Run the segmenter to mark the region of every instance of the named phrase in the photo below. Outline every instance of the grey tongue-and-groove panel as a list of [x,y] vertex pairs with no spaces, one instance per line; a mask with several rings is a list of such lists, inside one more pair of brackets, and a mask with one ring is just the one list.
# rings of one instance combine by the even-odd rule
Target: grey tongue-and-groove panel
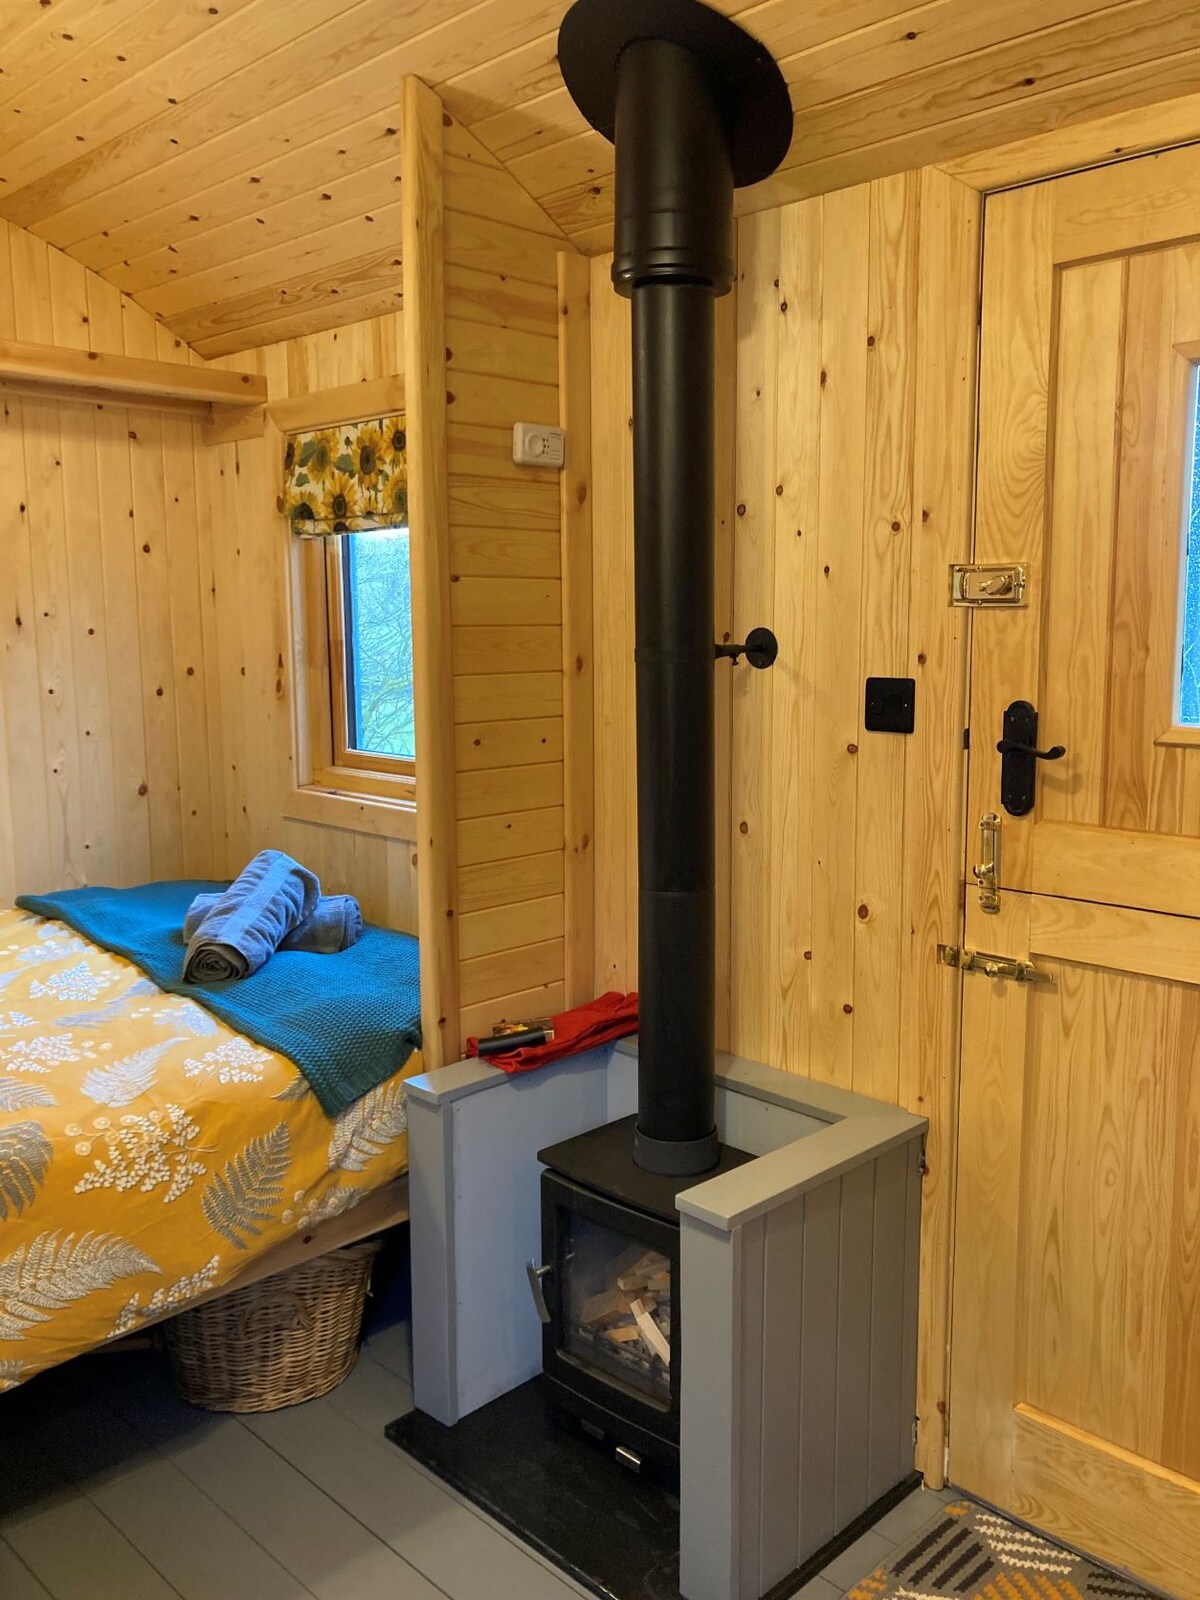
[[757,1600],[912,1471],[916,1352],[916,1283],[919,1254],[921,1125],[906,1142],[891,1144],[803,1190],[723,1231],[705,1218],[683,1214],[682,1321],[687,1331],[682,1420],[681,1591],[691,1600]]

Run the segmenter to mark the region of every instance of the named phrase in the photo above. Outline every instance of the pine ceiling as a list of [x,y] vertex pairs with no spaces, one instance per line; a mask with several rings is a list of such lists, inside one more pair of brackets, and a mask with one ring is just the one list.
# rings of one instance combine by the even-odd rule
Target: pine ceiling
[[[406,73],[423,77],[582,249],[602,250],[611,232],[613,150],[580,119],[559,80],[553,51],[562,0],[0,0],[0,215],[32,230],[125,290],[204,354],[227,352],[393,308],[400,298],[398,88]],[[791,86],[797,133],[783,170],[738,198],[741,210],[755,209],[1200,88],[1200,8],[1189,0],[928,0],[916,5],[877,0],[715,0],[772,47]]]

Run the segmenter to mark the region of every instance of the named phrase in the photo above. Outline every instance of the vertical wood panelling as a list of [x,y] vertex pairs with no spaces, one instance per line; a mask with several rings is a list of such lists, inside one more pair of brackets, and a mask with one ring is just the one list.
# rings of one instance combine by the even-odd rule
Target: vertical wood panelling
[[906,750],[902,812],[904,875],[901,911],[901,1028],[898,1066],[900,1104],[930,1119],[922,1180],[920,1264],[908,1293],[919,1291],[922,1310],[915,1409],[920,1415],[917,1460],[928,1481],[940,1485],[944,1471],[951,1245],[953,1222],[958,1056],[959,984],[933,957],[938,943],[952,937],[959,926],[963,867],[963,781],[967,634],[962,612],[946,605],[943,585],[949,564],[970,557],[973,509],[980,211],[978,202],[935,169],[921,173],[916,364],[915,454],[916,474],[910,547],[910,611],[907,672],[916,680],[919,711]]
[[[1021,1214],[1021,1126],[1025,1089],[1025,1058],[1030,1008],[1036,1005],[1025,986],[1015,985],[1004,1006],[997,1006],[986,985],[966,984],[963,995],[963,1035],[974,1044],[963,1060],[961,1094],[964,1110],[959,1131],[957,1206],[959,1217],[971,1218],[985,1205],[1005,1221],[956,1255],[953,1288],[954,1324],[951,1391],[972,1396],[970,1404],[956,1410],[954,1433],[954,1470],[999,1504],[1011,1482],[1013,1455],[1010,1423],[1018,1360],[1016,1318],[988,1315],[992,1284],[1016,1283],[1022,1247],[1016,1223]],[[1030,895],[1005,894],[997,914],[984,916],[974,895],[967,898],[965,937],[984,949],[981,924],[987,923],[987,939],[1024,958],[1029,948]]]
[[[733,568],[735,520],[737,301],[736,292],[717,301],[715,316],[715,507],[714,638],[728,643],[733,637]],[[716,948],[715,1042],[718,1049],[729,1050],[731,979],[731,880],[729,854],[719,847],[716,854]],[[715,828],[718,841],[728,837],[731,811],[732,777],[730,757],[733,680],[731,672],[717,673],[714,694]]]
[[854,1168],[841,1177],[837,1305],[837,1373],[835,1393],[838,1447],[834,1467],[834,1527],[843,1528],[868,1505],[871,1390],[869,1380],[873,1324],[872,1307],[876,1164]]
[[[729,1049],[899,1104],[931,1117],[921,1268],[920,1464],[934,1483],[942,1475],[957,1016],[953,978],[936,963],[936,943],[957,938],[962,846],[961,784],[965,657],[961,615],[946,604],[946,567],[970,554],[980,197],[938,171],[925,170],[745,218],[739,223],[732,582],[734,636],[766,623],[780,636],[780,657],[769,673],[733,668],[727,753],[728,825],[718,838],[718,881],[728,883]],[[605,987],[636,982],[636,944],[627,922],[636,901],[632,772],[632,631],[623,600],[631,582],[629,417],[616,400],[627,391],[630,362],[626,304],[611,291],[606,260],[592,264],[596,769],[596,972]],[[910,736],[864,731],[863,700],[867,675],[912,677],[917,683],[916,733]]]
[[418,842],[421,859],[418,893],[422,924],[430,936],[422,952],[422,1030],[431,1068],[457,1060],[459,994],[453,724],[453,696],[442,670],[428,670],[451,656],[449,502],[446,451],[447,381],[443,119],[440,101],[423,82],[408,76],[402,90],[403,257],[407,264],[404,358],[407,379],[414,683],[414,703],[419,761],[417,774]]
[[[180,751],[172,647],[163,458],[163,418],[156,412],[133,410],[128,414],[134,519],[143,531],[136,548],[137,600],[143,669],[143,710],[148,749],[147,781],[150,800],[152,863],[156,877],[177,877],[185,875],[181,808]],[[162,803],[165,796],[177,796],[175,805]]]
[[[1170,1281],[1166,1298],[1164,1362],[1167,1371],[1173,1375],[1163,1418],[1163,1461],[1191,1478],[1200,1482],[1200,1361],[1196,1361],[1194,1332],[1200,1313],[1200,1162],[1195,1157],[1200,1148],[1200,1071],[1187,1072],[1180,1086],[1173,1157],[1176,1174],[1171,1223],[1173,1245]],[[1180,996],[1180,1040],[1200,1037],[1197,992],[1193,986]]]
[[[208,695],[217,670],[215,643],[199,630],[202,544],[196,519],[196,425],[190,419],[119,407],[6,396],[0,444],[4,481],[0,565],[1,735],[4,776],[0,796],[0,901],[18,893],[86,882],[132,882],[189,871],[204,876],[221,869],[221,821],[212,795],[212,774],[220,759],[208,716]],[[117,291],[23,230],[6,224],[0,230],[0,326],[11,336],[75,349],[189,361],[190,353]]]
[[[112,691],[108,678],[99,485],[99,460],[95,410],[91,408],[64,404],[60,409],[62,477],[65,523],[68,533],[67,564],[69,590],[73,596],[72,671],[78,691],[77,722],[80,744],[80,789],[88,837],[84,839],[88,876],[105,883],[119,879],[120,867],[111,724]],[[188,465],[192,462],[190,433],[183,452]]]
[[[767,1008],[772,1020],[768,1059],[791,1066],[808,1060],[811,1022],[813,874],[806,861],[796,861],[796,841],[811,839],[813,820],[812,768],[817,652],[815,621],[820,578],[818,533],[821,381],[820,337],[823,273],[824,203],[819,198],[780,212],[777,435],[790,442],[778,461],[775,506],[774,628],[790,644],[785,656],[766,676],[773,727],[790,733],[770,741],[768,778],[772,801],[768,859],[786,864],[777,875],[769,902]],[[762,871],[745,883],[742,893],[752,899]],[[731,845],[735,861],[739,861],[740,821]],[[734,561],[744,567],[748,551],[739,545]],[[744,861],[738,867],[739,882],[745,877]]]
[[834,1502],[835,1484],[828,1442],[836,1438],[836,1408],[838,1356],[836,1338],[830,1338],[829,1329],[836,1326],[838,1287],[840,1185],[838,1181],[818,1187],[804,1197],[805,1247],[802,1268],[802,1312],[798,1385],[802,1424],[799,1441],[798,1494],[801,1522],[797,1563],[802,1562],[836,1533]]
[[907,1193],[912,1147],[901,1146],[879,1158],[875,1165],[869,1371],[869,1420],[867,1502],[872,1503],[909,1470],[908,1444],[913,1416],[901,1414],[907,1386],[904,1361],[914,1359],[914,1350],[906,1348],[904,1315],[914,1316],[916,1308],[905,1300]]
[[853,1079],[855,1023],[854,952],[854,848],[862,700],[860,617],[865,603],[862,537],[867,449],[866,427],[867,299],[869,269],[876,252],[862,244],[871,238],[871,190],[862,187],[825,196],[822,265],[820,459],[818,470],[818,603],[815,622],[816,659],[813,743],[812,910],[812,1033],[806,1071],[815,1076],[849,1084]]
[[636,906],[636,817],[629,776],[635,762],[632,704],[632,495],[631,318],[629,301],[613,292],[607,259],[591,261],[593,473],[593,597],[595,673],[594,751],[595,787],[595,986],[598,991],[636,986],[636,949],[629,944],[629,906]]
[[[978,466],[974,560],[985,563],[1012,560],[1015,550],[1036,574],[1046,557],[1047,505],[1045,470],[1051,391],[1051,342],[1055,293],[1051,248],[1054,197],[1046,185],[1035,185],[994,197],[988,207],[984,273],[988,288],[982,312],[979,406],[981,436],[1003,438],[1004,450],[981,449]],[[1000,761],[992,731],[1002,726],[1004,708],[1017,697],[1040,704],[1041,624],[1036,606],[1001,614],[981,612],[972,619],[972,643],[976,658],[988,660],[993,670],[972,687],[971,720],[989,734],[975,742],[969,769],[968,815],[972,823],[994,808],[1000,780]],[[1033,817],[1005,819],[1002,882],[1015,888],[1030,887]],[[992,336],[992,328],[1004,328],[1004,336]]]
[[560,420],[567,437],[567,460],[560,482],[562,560],[561,609],[564,686],[563,703],[565,871],[565,983],[569,1005],[592,997],[594,954],[594,844],[592,510],[590,302],[590,263],[582,256],[565,252],[559,255],[558,379]]
[[[762,1420],[759,1527],[758,1532],[760,1581],[763,1589],[773,1587],[798,1565],[800,1498],[798,1490],[802,1403],[799,1381],[773,1396]],[[763,1330],[763,1364],[767,1370],[778,1370],[790,1362],[798,1373],[797,1352],[801,1351],[805,1249],[805,1197],[767,1217],[763,1294],[767,1309]]]
[[[914,443],[918,322],[917,278],[920,237],[920,174],[913,173],[872,185],[866,345],[866,419],[864,476],[862,596],[859,612],[861,676],[910,676],[909,628],[915,477]],[[899,970],[903,940],[902,907],[903,880],[893,859],[894,795],[903,791],[907,751],[904,737],[863,736],[856,759],[855,861],[853,1086],[857,1091],[895,1102],[899,1096],[900,989],[889,980]],[[859,1005],[863,995],[878,995],[877,1003]]]
[[[1096,573],[1110,573],[1117,521],[1116,431],[1120,422],[1127,262],[1117,258],[1066,271],[1060,285],[1060,317],[1078,336],[1062,342],[1058,368],[1051,514],[1054,525],[1072,529],[1086,545]],[[1073,595],[1073,605],[1049,608],[1046,620],[1046,674],[1058,687],[1053,736],[1078,756],[1070,779],[1047,771],[1041,794],[1041,815],[1048,820],[1099,823],[1104,786],[1110,584],[1098,582]],[[1053,593],[1071,592],[1078,552],[1073,540],[1051,540],[1047,580]]]
[[[490,945],[491,953],[463,956],[460,1025],[463,1039],[504,1017],[545,1013],[591,997],[593,963],[591,721],[592,717],[590,419],[588,268],[542,211],[464,127],[444,119],[445,288],[450,595],[472,576],[472,562],[461,557],[486,543],[489,558],[471,595],[470,616],[453,616],[448,663],[454,676],[456,777],[470,773],[471,819],[483,819],[480,796],[491,790],[486,826],[493,898],[487,911],[462,911],[464,949]],[[561,422],[569,430],[564,474],[512,464],[512,425],[519,421]],[[535,728],[554,745],[521,782],[498,754],[493,775],[473,757],[500,725]],[[564,899],[529,893],[529,861],[551,854],[563,862]],[[481,858],[473,847],[482,823],[463,819],[456,893],[461,894]],[[521,585],[538,578],[557,580],[553,611],[523,614]],[[412,306],[412,263],[405,247],[406,293]],[[570,751],[568,781],[558,749]]]
[[[772,626],[774,619],[774,563],[777,387],[780,311],[780,212],[764,212],[746,220],[738,230],[738,335],[733,593],[733,632],[740,640],[755,626]],[[769,1054],[771,967],[762,885],[769,873],[773,788],[770,768],[772,700],[771,673],[748,670],[743,660],[733,671],[731,721],[731,922],[737,930],[736,971],[731,990],[731,1038],[736,1049],[758,1060]]]

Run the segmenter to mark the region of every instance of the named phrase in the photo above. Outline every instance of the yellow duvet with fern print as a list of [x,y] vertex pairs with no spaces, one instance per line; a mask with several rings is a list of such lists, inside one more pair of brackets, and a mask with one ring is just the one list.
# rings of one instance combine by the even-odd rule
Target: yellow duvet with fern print
[[424,1070],[417,1050],[401,1070],[333,1120],[326,1115],[291,1061],[240,1036],[190,999],[166,994],[130,962],[91,943],[66,926],[23,911],[0,909],[0,1392],[63,1360],[137,1329],[233,1279],[250,1261],[302,1230],[342,1212],[406,1169],[407,1133],[403,1080]]

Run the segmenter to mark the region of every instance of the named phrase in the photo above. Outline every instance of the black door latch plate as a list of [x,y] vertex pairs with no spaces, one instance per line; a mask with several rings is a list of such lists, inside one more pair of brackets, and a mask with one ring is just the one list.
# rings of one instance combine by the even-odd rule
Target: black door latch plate
[[1066,753],[1065,746],[1057,745],[1047,750],[1037,749],[1038,713],[1029,701],[1019,700],[1011,703],[1005,711],[1003,722],[1003,736],[995,748],[1002,755],[1001,778],[1001,804],[1011,816],[1024,816],[1033,810],[1036,797],[1037,763],[1044,760],[1060,760]]

